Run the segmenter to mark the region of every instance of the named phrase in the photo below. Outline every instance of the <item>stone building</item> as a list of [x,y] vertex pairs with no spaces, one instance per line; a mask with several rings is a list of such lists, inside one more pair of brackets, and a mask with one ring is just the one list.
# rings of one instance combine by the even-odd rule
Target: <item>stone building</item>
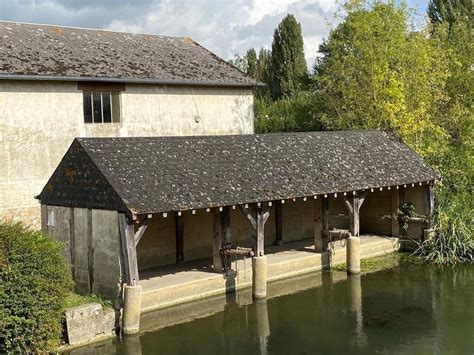
[[189,38],[169,37],[7,22],[0,22],[0,162],[0,218],[22,219],[29,224],[39,226],[39,204],[34,198],[41,190],[75,137],[106,137],[253,134],[253,88],[259,84]]

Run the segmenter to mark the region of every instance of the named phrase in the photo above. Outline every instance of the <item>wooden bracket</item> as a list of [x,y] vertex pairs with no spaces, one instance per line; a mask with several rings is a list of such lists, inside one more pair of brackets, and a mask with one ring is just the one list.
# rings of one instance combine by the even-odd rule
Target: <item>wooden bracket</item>
[[148,226],[151,219],[151,218],[147,216],[140,227],[138,229],[136,233],[134,234],[135,246],[137,246],[140,240],[144,234]]
[[272,206],[263,206],[257,207],[257,204],[249,205],[247,209],[240,205],[239,207],[246,217],[251,225],[252,229],[253,248],[255,256],[264,256],[264,226],[269,217]]

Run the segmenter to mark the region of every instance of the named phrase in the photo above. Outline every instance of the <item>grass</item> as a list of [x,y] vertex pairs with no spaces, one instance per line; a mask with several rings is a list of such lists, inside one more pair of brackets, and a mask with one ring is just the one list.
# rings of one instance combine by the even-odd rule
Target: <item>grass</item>
[[[361,259],[361,273],[370,273],[392,268],[397,266],[401,263],[406,262],[416,262],[420,259],[409,254],[400,252],[372,258]],[[336,271],[346,271],[347,266],[346,263],[336,265],[331,268]]]
[[111,308],[113,305],[111,300],[105,298],[95,294],[87,295],[83,296],[78,294],[72,291],[65,299],[63,303],[63,307],[64,309],[78,306],[89,303],[100,303],[103,308]]

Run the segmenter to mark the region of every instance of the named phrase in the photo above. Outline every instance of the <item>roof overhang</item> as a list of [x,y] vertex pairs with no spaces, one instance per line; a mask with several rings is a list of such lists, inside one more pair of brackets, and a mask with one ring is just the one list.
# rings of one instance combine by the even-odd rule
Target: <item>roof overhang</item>
[[241,87],[254,88],[267,86],[263,83],[256,82],[254,83],[226,83],[211,81],[178,80],[149,79],[147,78],[103,78],[97,77],[75,76],[53,76],[33,75],[11,74],[0,73],[0,80],[12,80],[35,81],[66,81],[81,82],[85,81],[92,82],[126,83],[139,84],[164,85],[200,86],[219,87]]

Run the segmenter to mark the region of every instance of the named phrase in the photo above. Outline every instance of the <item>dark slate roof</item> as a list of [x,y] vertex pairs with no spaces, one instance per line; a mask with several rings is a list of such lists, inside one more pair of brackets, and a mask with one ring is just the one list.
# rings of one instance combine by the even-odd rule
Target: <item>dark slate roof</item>
[[0,79],[77,80],[140,82],[163,84],[178,84],[222,86],[258,86],[257,82],[189,38],[113,32],[109,31],[7,22],[0,22]]
[[330,132],[295,133],[255,135],[184,137],[105,138],[80,138],[76,139],[38,198],[45,204],[124,210],[129,209],[137,213],[151,213],[203,208],[283,199],[431,181],[441,177],[424,160],[389,132],[378,131],[336,131]]

